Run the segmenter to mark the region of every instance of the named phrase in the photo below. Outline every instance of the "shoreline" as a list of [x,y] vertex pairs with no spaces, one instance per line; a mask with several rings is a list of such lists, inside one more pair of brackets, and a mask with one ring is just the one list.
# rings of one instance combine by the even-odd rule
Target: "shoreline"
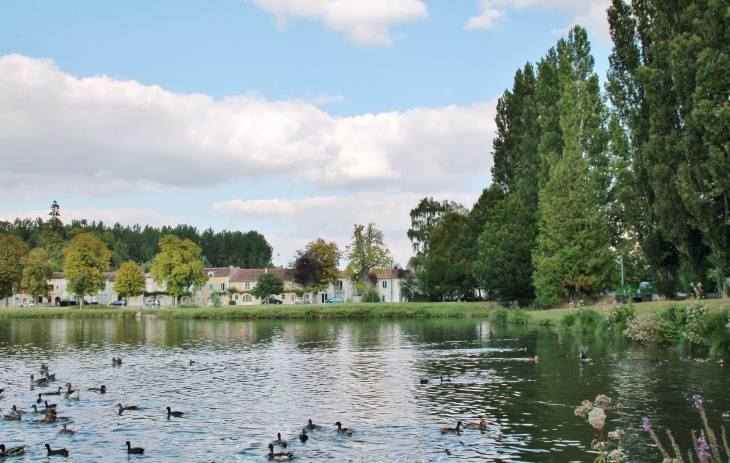
[[82,309],[76,307],[68,308],[53,307],[11,308],[0,308],[0,319],[22,319],[45,318],[61,319],[82,318],[131,318],[138,317],[168,319],[214,320],[298,319],[371,319],[394,318],[486,318],[494,304],[485,302],[443,303],[369,303],[319,304],[288,306],[256,306],[250,307],[232,306],[191,308],[171,307],[156,309],[133,307],[112,308],[107,306],[95,308],[86,307]]

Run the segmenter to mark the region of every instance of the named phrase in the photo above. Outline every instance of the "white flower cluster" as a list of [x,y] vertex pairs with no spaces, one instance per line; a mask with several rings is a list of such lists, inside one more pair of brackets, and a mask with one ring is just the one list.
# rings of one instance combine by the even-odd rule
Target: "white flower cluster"
[[683,334],[689,341],[695,344],[705,345],[709,345],[709,340],[702,335],[702,326],[704,325],[707,314],[707,305],[702,306],[697,305],[693,306],[689,306],[686,308],[687,318],[687,322],[685,330]]
[[631,339],[645,343],[658,343],[664,340],[663,332],[667,327],[668,322],[652,316],[649,314],[643,314],[636,317],[629,317],[627,320],[627,329],[624,331],[624,335]]
[[590,412],[588,416],[588,421],[590,425],[599,430],[604,428],[606,417],[605,411],[601,408],[593,408]]

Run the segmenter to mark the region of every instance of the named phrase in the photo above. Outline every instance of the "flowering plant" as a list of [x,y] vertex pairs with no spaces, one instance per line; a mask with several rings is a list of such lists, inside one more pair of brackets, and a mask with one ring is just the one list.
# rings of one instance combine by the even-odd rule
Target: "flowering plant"
[[[599,454],[593,463],[619,463],[627,460],[621,448],[621,442],[625,433],[622,429],[617,429],[611,432],[604,438],[606,418],[606,410],[612,409],[611,398],[604,395],[596,396],[595,403],[585,399],[575,411],[575,415],[584,419],[591,425],[594,430],[595,438],[591,444],[592,449],[596,450]],[[616,448],[612,450],[611,449],[615,442]]]

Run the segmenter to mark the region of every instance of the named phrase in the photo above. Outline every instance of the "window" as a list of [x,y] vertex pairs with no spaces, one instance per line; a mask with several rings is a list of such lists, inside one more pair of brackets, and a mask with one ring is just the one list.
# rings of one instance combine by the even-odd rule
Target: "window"
[[213,289],[213,284],[208,284],[207,286],[207,290],[212,291]]
[[336,290],[341,291],[343,290],[343,280],[338,280],[337,283]]
[[214,274],[215,273],[212,272],[208,273],[208,276],[211,278],[215,277],[214,276]]
[[246,281],[245,283],[244,281],[244,288],[245,290],[249,290],[250,288],[250,282]]
[[286,298],[285,294],[282,294],[281,296],[281,300],[284,301]]
[[296,296],[294,295],[296,294],[291,294],[290,299],[291,301],[295,301]]
[[382,283],[382,287],[385,289],[387,289],[387,281],[383,281]]
[[381,302],[385,302],[385,296],[383,296],[385,295],[381,296]]
[[235,295],[234,296],[234,300],[238,301],[239,299],[239,295],[237,294]]
[[199,296],[196,297],[196,302],[199,302],[197,303],[201,302],[201,299],[203,299]]
[[212,303],[212,299],[211,297],[207,297],[206,301],[209,305],[210,304]]
[[226,287],[225,289],[225,283],[220,283],[219,285],[220,291],[225,291]]
[[243,302],[246,303],[251,303],[252,301],[252,299],[250,295],[247,294],[243,296]]

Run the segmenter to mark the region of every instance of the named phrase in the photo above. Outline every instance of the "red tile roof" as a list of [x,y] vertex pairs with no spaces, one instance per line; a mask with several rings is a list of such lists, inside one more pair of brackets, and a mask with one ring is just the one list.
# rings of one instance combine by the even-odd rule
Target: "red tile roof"
[[[116,273],[117,272],[103,272],[104,275],[106,279],[111,281],[115,281]],[[61,272],[54,272],[52,278],[53,279],[63,279],[65,275]]]
[[224,277],[228,276],[229,277],[233,275],[238,269],[232,266],[228,267],[216,268],[204,268],[204,272],[208,275],[212,272],[214,277]]

